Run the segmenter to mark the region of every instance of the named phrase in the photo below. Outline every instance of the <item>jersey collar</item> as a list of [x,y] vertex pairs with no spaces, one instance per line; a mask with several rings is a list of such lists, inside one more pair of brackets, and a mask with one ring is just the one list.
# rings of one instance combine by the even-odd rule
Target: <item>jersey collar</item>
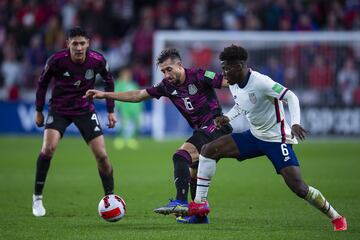
[[247,84],[249,80],[251,73],[251,69],[249,69],[247,75],[245,79],[245,81],[243,81],[240,85],[238,82],[238,86],[241,88],[244,88]]

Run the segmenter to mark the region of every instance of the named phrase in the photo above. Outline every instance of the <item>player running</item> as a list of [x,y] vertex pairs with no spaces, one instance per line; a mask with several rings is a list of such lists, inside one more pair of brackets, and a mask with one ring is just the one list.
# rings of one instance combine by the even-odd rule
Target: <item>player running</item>
[[[199,159],[199,166],[197,178],[197,188],[195,201],[189,204],[189,215],[206,216],[210,211],[207,200],[208,190],[211,180],[215,173],[217,160],[230,157],[236,158],[240,161],[251,158],[266,155],[275,167],[277,173],[281,175],[289,188],[298,196],[304,199],[328,216],[331,220],[335,231],[342,231],[347,229],[347,223],[345,217],[340,215],[330,204],[319,190],[306,184],[302,179],[299,164],[292,145],[297,143],[297,138],[304,141],[306,132],[300,124],[300,110],[299,101],[296,95],[285,87],[275,82],[270,78],[248,68],[247,64],[248,52],[240,46],[233,45],[224,49],[220,56],[224,75],[228,81],[236,105],[225,115],[216,118],[216,126],[220,127],[227,124],[240,114],[244,114],[250,123],[250,130],[240,133],[233,133],[217,139],[203,146]],[[291,129],[285,120],[284,110],[282,100],[288,103],[291,119]]]
[[[104,143],[103,133],[96,114],[93,102],[82,97],[88,89],[93,89],[96,75],[100,74],[104,80],[106,91],[113,91],[114,85],[107,63],[103,56],[99,53],[88,49],[89,45],[89,38],[86,32],[78,26],[69,31],[67,42],[67,49],[58,52],[54,54],[49,58],[38,82],[38,86],[36,94],[36,110],[35,121],[38,127],[44,126],[44,116],[42,112],[44,107],[47,89],[50,82],[54,77],[51,100],[49,102],[49,112],[46,120],[42,148],[37,160],[36,170],[35,187],[32,210],[35,216],[40,217],[45,215],[46,211],[43,205],[42,196],[43,190],[51,159],[60,140],[64,134],[67,127],[72,123],[76,125],[85,140],[91,149],[96,159],[98,169],[104,189],[105,195],[113,193],[114,186],[113,177],[113,170],[107,155]],[[116,118],[113,112],[114,106],[114,101],[110,99],[106,101],[108,114],[108,127],[113,128],[116,122]]]
[[182,64],[180,55],[176,49],[164,49],[157,58],[157,64],[164,75],[164,79],[157,85],[146,89],[123,92],[104,92],[96,90],[87,90],[86,97],[92,98],[104,98],[113,99],[126,102],[138,102],[153,98],[168,97],[194,130],[193,135],[177,150],[173,156],[174,172],[174,179],[177,192],[175,201],[174,199],[164,206],[154,209],[155,212],[161,214],[174,214],[178,216],[176,221],[186,223],[208,223],[207,217],[182,217],[181,215],[188,212],[188,193],[190,185],[192,200],[195,196],[196,184],[196,176],[199,153],[203,145],[219,137],[232,132],[232,128],[229,124],[225,124],[221,127],[217,129],[214,123],[215,118],[222,115],[222,110],[215,93],[214,88],[220,88],[227,85],[227,81],[223,79],[223,75],[201,69],[189,68],[184,68]]

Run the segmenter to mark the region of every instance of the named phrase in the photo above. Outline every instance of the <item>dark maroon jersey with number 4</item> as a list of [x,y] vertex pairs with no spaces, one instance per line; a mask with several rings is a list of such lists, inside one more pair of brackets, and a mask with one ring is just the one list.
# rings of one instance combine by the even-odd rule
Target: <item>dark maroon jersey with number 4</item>
[[[65,49],[54,54],[49,58],[39,80],[36,95],[36,111],[42,111],[45,103],[46,93],[49,84],[52,79],[54,80],[51,97],[49,101],[49,110],[50,110],[62,115],[75,116],[95,111],[93,101],[83,97],[88,89],[93,89],[97,73],[103,78],[105,86],[105,91],[114,91],[114,83],[107,63],[104,57],[99,53],[89,49],[86,54],[86,58],[84,63],[76,63],[71,60],[69,50]],[[108,112],[113,112],[114,106],[114,101],[107,99],[106,102]]]

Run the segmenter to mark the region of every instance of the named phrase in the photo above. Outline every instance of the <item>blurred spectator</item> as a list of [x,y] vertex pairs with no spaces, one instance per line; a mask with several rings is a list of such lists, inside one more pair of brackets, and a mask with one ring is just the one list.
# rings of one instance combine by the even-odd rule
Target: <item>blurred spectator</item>
[[133,42],[133,54],[134,58],[139,60],[142,59],[143,63],[148,64],[146,65],[151,66],[152,48],[154,28],[154,18],[152,10],[153,9],[149,7],[145,7],[141,12],[140,21],[139,25],[135,30]]
[[303,87],[300,83],[298,70],[294,60],[290,59],[289,61],[286,61],[285,65],[284,76],[285,82],[285,86],[289,88],[290,89],[298,89]]
[[277,58],[278,57],[271,56],[270,55],[267,59],[267,64],[263,67],[261,71],[265,74],[271,77],[274,81],[278,82],[283,85],[285,85],[284,70],[283,65],[282,67]]
[[109,40],[109,42],[108,47],[105,53],[106,58],[107,58],[110,69],[115,69],[113,70],[119,69],[129,63],[130,55],[132,48],[132,46],[130,42],[125,39],[115,38],[113,38]]
[[17,100],[18,96],[18,86],[21,85],[21,81],[22,73],[21,63],[16,59],[16,54],[15,49],[11,46],[14,46],[10,43],[6,43],[3,49],[3,54],[4,58],[1,64],[1,68],[0,68],[2,76],[4,80],[4,88],[6,96],[5,98],[9,100]]
[[191,61],[190,65],[193,66],[195,66],[204,69],[210,69],[213,58],[218,56],[213,56],[213,52],[211,48],[205,45],[199,43],[195,43],[193,48],[190,51],[190,55]]
[[68,0],[61,9],[62,17],[62,25],[65,31],[67,32],[71,27],[75,25],[77,13],[78,11],[78,7],[76,4],[76,0]]
[[352,105],[354,101],[354,93],[359,83],[359,73],[357,69],[355,67],[355,63],[353,59],[351,58],[347,58],[343,66],[340,70],[337,76],[337,80],[341,97],[344,104],[348,105]]
[[25,51],[24,58],[24,74],[23,78],[27,80],[23,82],[23,86],[29,88],[34,88],[36,87],[36,83],[41,73],[43,63],[46,61],[47,57],[47,52],[42,42],[42,39],[40,34],[35,34],[37,35],[33,35],[30,41],[30,45],[28,49]]
[[300,15],[299,20],[295,26],[295,30],[300,31],[313,31],[317,30],[317,28],[316,24],[315,24],[307,13],[304,13]]
[[308,76],[309,82],[309,87],[312,89],[325,91],[326,90],[330,90],[333,85],[333,74],[329,66],[325,61],[322,56],[319,55],[315,57],[314,64],[310,66],[309,71],[309,78]]

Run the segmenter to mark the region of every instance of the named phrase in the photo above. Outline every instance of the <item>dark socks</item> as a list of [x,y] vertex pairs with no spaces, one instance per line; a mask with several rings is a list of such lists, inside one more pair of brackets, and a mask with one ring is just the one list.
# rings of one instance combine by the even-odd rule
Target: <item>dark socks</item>
[[50,164],[51,158],[53,157],[45,155],[42,153],[40,153],[37,160],[36,172],[35,183],[35,187],[34,194],[37,195],[42,195],[43,190],[46,178]]
[[110,175],[105,174],[99,170],[99,173],[102,183],[105,195],[113,194],[114,190],[113,170],[111,168],[111,172]]
[[187,197],[189,188],[190,176],[189,165],[190,167],[191,158],[188,152],[184,150],[179,150],[174,154],[173,158],[174,168],[174,179],[177,192],[176,197],[177,200],[183,201],[187,201]]
[[191,178],[190,183],[190,187],[191,199],[194,200],[196,196],[197,180],[196,178]]

